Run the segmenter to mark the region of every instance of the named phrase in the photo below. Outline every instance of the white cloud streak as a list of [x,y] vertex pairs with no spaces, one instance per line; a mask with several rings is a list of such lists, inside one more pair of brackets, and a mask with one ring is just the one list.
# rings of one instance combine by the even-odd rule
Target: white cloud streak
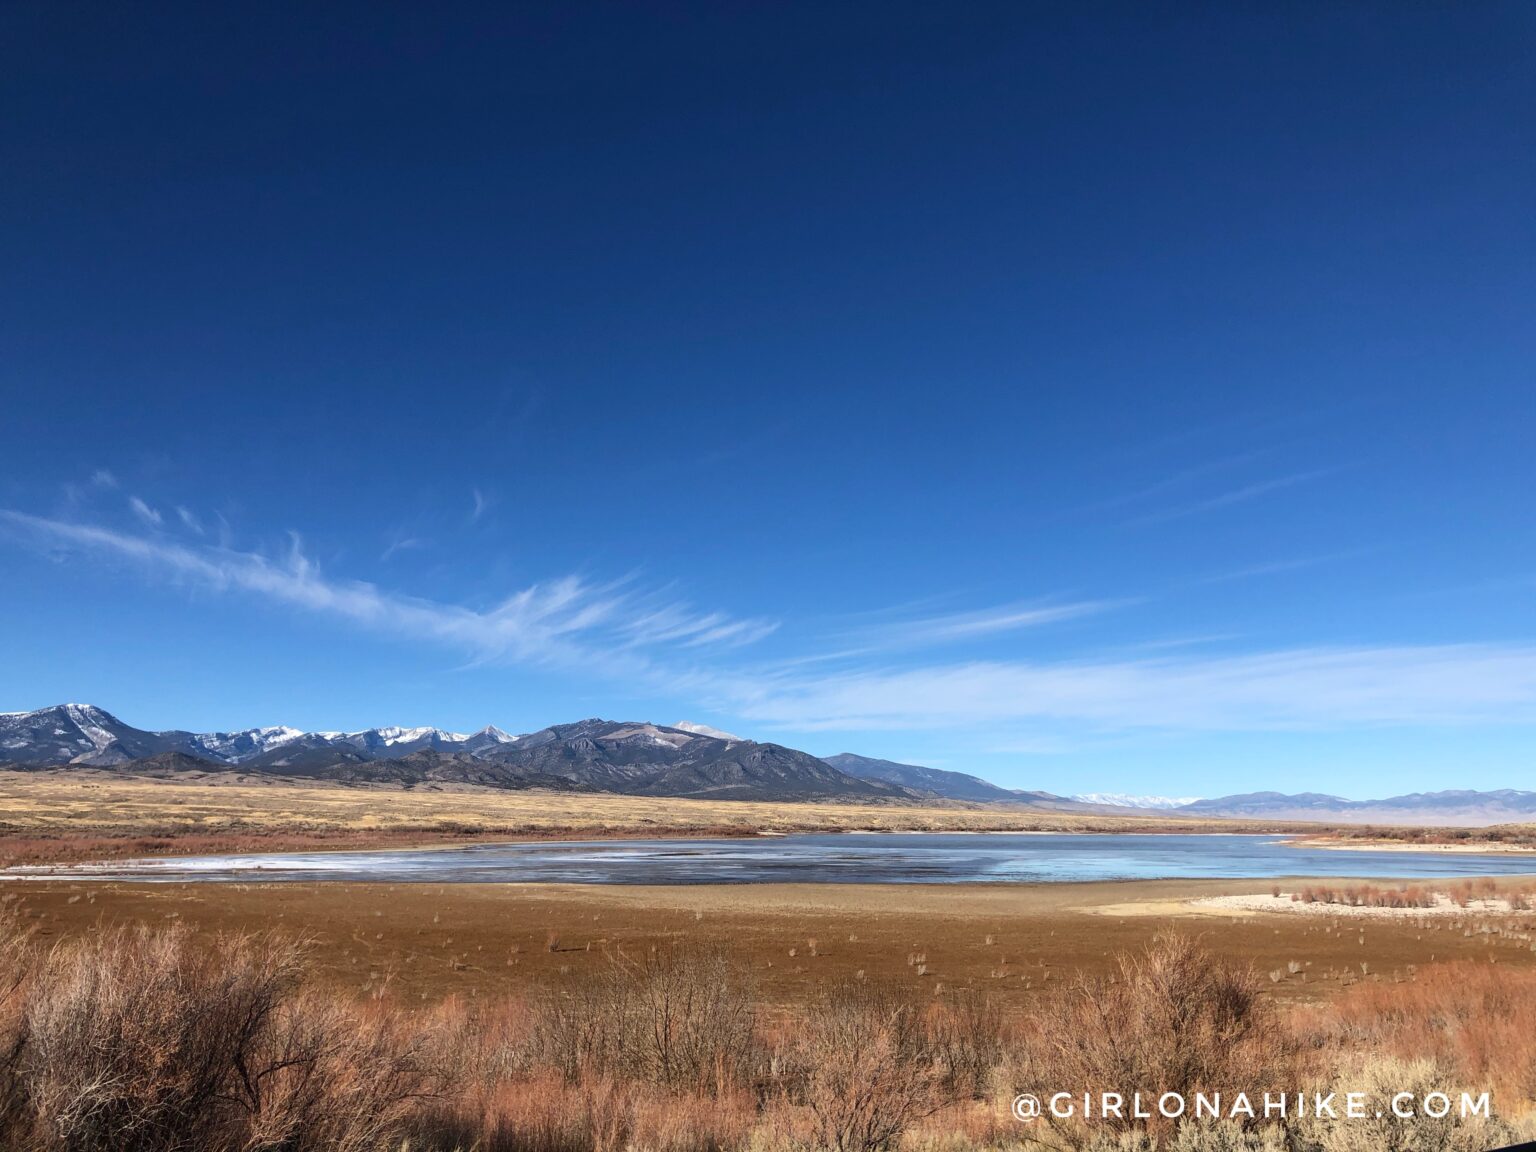
[[1066,724],[1105,730],[1263,731],[1352,727],[1536,723],[1536,646],[1441,645],[1387,647],[1301,648],[1246,655],[1076,662],[972,662],[894,670],[857,670],[807,678],[775,677],[738,681],[726,687],[743,717],[795,729],[949,729],[982,725],[1012,726]]
[[576,575],[532,585],[483,610],[401,595],[364,582],[330,579],[304,552],[299,537],[293,534],[287,554],[280,558],[222,548],[190,546],[161,537],[131,534],[102,527],[0,510],[0,524],[38,544],[129,561],[154,576],[216,592],[241,592],[401,638],[428,640],[466,652],[478,660],[564,663],[586,667],[601,665],[633,675],[646,670],[635,650],[745,643],[771,631],[771,622],[733,619],[718,613],[696,614],[683,604],[658,604],[654,597],[620,583],[596,584]]
[[160,527],[164,521],[160,512],[150,506],[137,495],[130,497],[128,502],[130,510],[143,522],[152,527]]
[[848,633],[848,638],[865,641],[868,650],[925,647],[958,642],[981,640],[999,635],[1094,615],[1122,606],[1125,601],[1100,601],[1058,603],[1028,603],[1004,605],[975,611],[896,620]]
[[380,561],[388,561],[398,552],[420,549],[426,547],[426,541],[420,538],[397,535],[389,541],[387,545],[380,555]]
[[1257,498],[1319,479],[1338,472],[1339,468],[1320,468],[1296,473],[1250,484],[1190,503],[1141,516],[1130,522],[1139,525],[1159,524],[1244,503]]

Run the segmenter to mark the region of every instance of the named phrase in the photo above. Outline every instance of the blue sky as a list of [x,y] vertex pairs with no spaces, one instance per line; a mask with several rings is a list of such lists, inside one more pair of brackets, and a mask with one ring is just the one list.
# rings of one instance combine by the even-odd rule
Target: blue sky
[[705,722],[824,754],[845,750],[973,771],[1017,787],[1206,794],[1270,787],[1371,796],[1425,788],[1531,786],[1536,739],[1536,548],[1529,505],[1536,474],[1536,11],[1526,4],[1386,5],[542,6],[438,9],[9,5],[0,19],[0,601],[5,608],[0,710],[86,699],[144,727],[541,726],[591,715]]

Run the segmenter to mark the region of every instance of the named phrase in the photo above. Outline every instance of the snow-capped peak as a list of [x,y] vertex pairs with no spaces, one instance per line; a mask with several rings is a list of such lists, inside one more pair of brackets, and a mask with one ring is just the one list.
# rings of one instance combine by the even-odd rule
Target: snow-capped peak
[[1071,798],[1084,803],[1147,809],[1176,809],[1201,799],[1197,796],[1183,797],[1171,797],[1152,795],[1138,795],[1115,793],[1090,793],[1076,795]]
[[484,738],[488,741],[500,744],[514,743],[522,738],[506,732],[493,725],[488,725],[473,735]]
[[696,735],[733,742],[744,742],[742,738],[725,731],[710,726],[688,721],[680,721],[669,726],[670,727]]
[[[435,737],[444,742],[461,743],[469,739],[468,735],[449,732],[429,726],[409,727],[387,726],[378,728],[342,734],[341,738],[351,740],[375,738],[387,746],[404,743],[410,743],[429,738]],[[337,734],[323,733],[328,738],[337,738]]]

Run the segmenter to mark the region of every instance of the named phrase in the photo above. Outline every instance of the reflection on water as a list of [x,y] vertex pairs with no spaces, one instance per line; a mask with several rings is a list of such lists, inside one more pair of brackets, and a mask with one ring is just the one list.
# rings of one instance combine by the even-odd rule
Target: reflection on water
[[409,851],[366,851],[194,857],[0,870],[0,878],[83,877],[140,881],[239,880],[669,884],[792,882],[895,883],[1032,882],[1167,878],[1251,878],[1317,876],[1406,879],[1501,874],[1536,874],[1536,856],[1335,850],[1292,847],[1270,836],[1236,835],[929,834],[812,834],[755,839],[556,842],[481,845]]

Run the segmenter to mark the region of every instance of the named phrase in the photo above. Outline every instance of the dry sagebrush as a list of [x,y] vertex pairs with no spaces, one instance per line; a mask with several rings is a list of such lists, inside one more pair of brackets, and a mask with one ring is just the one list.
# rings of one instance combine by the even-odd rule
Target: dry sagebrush
[[568,981],[543,995],[469,1007],[457,1002],[405,1012],[385,1000],[356,1001],[308,985],[302,945],[278,936],[199,938],[184,930],[113,929],[47,950],[0,922],[0,1147],[10,1152],[370,1152],[375,1149],[478,1152],[955,1152],[1012,1145],[1026,1135],[1045,1146],[1109,1152],[1353,1152],[1371,1135],[1409,1152],[1467,1148],[1520,1130],[1507,1124],[1389,1125],[1380,1132],[1320,1123],[1217,1125],[1159,1120],[1037,1125],[1025,1134],[1007,1117],[1006,1100],[1020,1090],[1290,1092],[1347,1078],[1368,1084],[1495,1086],[1508,1104],[1528,1101],[1536,1087],[1536,974],[1501,965],[1445,966],[1406,984],[1361,983],[1325,1012],[1280,1012],[1251,971],[1220,962],[1192,940],[1167,934],[1118,959],[1113,974],[1042,994],[1025,1018],[1004,1020],[985,995],[952,989],[940,997],[861,980],[823,987],[803,1012],[764,1007],[745,969],[720,951],[679,949],[616,957],[602,975]]
[[91,1152],[155,1152],[184,1149],[364,1152],[402,1133],[417,1102],[443,1087],[440,1060],[423,1059],[422,1044],[393,1016],[301,990],[303,946],[276,936],[223,938],[210,948],[179,928],[156,930],[115,929],[83,941],[22,956],[9,1026],[14,1055],[7,1070],[6,1146]]

